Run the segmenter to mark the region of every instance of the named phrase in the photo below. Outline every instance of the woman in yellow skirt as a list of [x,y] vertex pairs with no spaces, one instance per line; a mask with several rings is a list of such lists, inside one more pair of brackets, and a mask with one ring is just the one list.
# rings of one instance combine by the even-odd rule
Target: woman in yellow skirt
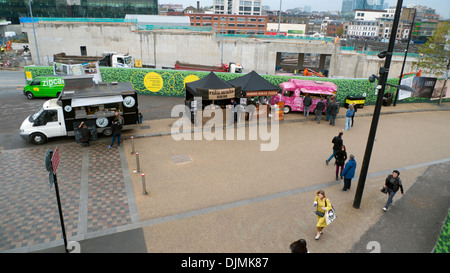
[[[327,198],[324,191],[322,190],[318,190],[320,191],[316,192],[316,196],[314,200],[314,206],[317,207],[317,210],[322,213],[326,213],[324,212],[332,209],[331,203]],[[327,225],[325,218],[325,216],[321,217],[317,215],[317,229],[318,231],[316,236],[315,239],[318,240],[323,232],[323,228],[328,226]]]

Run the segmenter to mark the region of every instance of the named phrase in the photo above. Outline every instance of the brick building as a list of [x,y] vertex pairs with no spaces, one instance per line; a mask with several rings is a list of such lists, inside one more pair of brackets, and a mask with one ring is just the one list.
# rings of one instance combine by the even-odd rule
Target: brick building
[[212,27],[216,29],[219,33],[226,34],[257,34],[261,35],[265,33],[267,26],[268,16],[262,15],[244,15],[222,14],[211,14],[198,13],[194,14],[189,14],[190,22],[190,26],[201,27]]

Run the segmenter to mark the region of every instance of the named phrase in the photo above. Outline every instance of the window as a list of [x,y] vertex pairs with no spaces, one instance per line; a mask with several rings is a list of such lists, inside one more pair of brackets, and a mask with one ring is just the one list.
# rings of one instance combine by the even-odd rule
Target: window
[[34,79],[30,85],[33,86],[37,86],[35,85],[39,86],[41,82],[41,80],[39,79],[35,79],[35,81]]
[[35,124],[35,125],[40,126],[46,125],[49,122],[56,122],[58,121],[58,117],[57,110],[46,110],[40,109],[44,111],[39,111],[37,114],[33,115],[33,120]]
[[86,46],[80,46],[81,56],[87,56],[87,53]]

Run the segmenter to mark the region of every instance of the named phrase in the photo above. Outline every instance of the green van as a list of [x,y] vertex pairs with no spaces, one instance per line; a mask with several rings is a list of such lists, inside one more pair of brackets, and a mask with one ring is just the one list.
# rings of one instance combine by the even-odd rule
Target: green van
[[92,76],[65,76],[49,75],[47,76],[38,76],[33,79],[30,83],[25,86],[23,92],[26,97],[31,100],[36,97],[59,97],[64,87],[71,88],[81,88],[90,86],[94,85]]

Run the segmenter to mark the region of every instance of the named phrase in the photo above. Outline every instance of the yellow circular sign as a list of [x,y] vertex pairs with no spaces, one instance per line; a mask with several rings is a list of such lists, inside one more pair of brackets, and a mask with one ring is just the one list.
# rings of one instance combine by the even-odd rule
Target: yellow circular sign
[[184,86],[185,88],[185,84],[188,83],[199,80],[199,77],[195,75],[188,75],[184,80]]
[[144,85],[149,91],[153,92],[157,92],[161,90],[163,86],[163,80],[161,76],[158,73],[154,72],[149,72],[144,78]]

